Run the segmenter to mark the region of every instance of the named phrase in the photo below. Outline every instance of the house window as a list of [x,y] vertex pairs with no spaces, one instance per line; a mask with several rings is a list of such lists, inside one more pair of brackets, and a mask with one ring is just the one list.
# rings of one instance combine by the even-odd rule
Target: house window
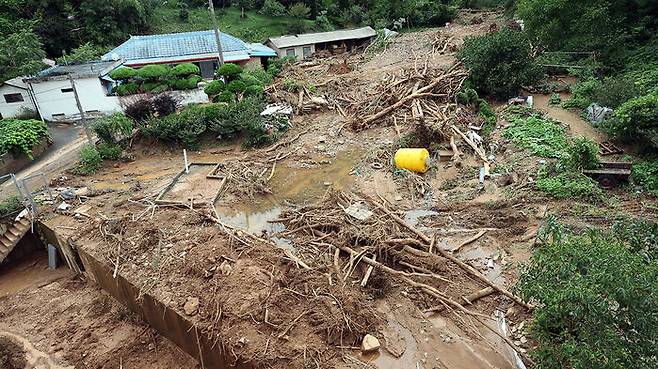
[[310,57],[311,55],[311,47],[309,46],[307,47],[303,47],[303,57],[306,58]]
[[60,90],[62,91],[60,92],[64,93],[68,93],[73,92],[73,88],[64,88]]
[[4,94],[4,98],[7,104],[8,103],[13,103],[22,102],[24,101],[23,97],[21,93],[14,93],[10,94]]
[[286,56],[290,57],[294,57],[296,56],[295,51],[295,49],[287,49],[286,52]]

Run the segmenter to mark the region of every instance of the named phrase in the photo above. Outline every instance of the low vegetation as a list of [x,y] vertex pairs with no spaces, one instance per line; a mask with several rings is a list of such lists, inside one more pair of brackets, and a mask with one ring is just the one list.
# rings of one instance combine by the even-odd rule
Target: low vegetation
[[40,143],[51,139],[46,124],[38,120],[31,119],[27,120],[11,119],[2,119],[0,122],[0,155],[10,152],[16,155],[26,155],[28,158],[33,159],[33,155],[32,148]]
[[101,165],[103,160],[98,150],[94,147],[90,145],[86,145],[81,148],[79,156],[80,159],[79,164],[74,171],[79,174],[84,175],[91,175],[97,172]]
[[23,206],[21,197],[14,195],[15,196],[10,196],[4,199],[0,200],[0,219],[7,217],[14,214],[20,210]]
[[147,92],[154,93],[160,93],[169,90],[186,90],[195,89],[201,80],[199,67],[192,63],[183,63],[172,67],[163,65],[149,65],[136,69],[128,67],[122,67],[115,70],[110,73],[110,77],[120,82],[114,89],[114,93],[121,96]]
[[614,369],[658,367],[655,343],[655,333],[658,327],[658,253],[655,244],[658,227],[655,222],[627,221],[615,227],[613,231],[593,230],[582,235],[571,234],[553,221],[549,221],[547,229],[539,236],[541,247],[537,248],[530,263],[522,271],[517,287],[525,299],[531,299],[537,302],[530,331],[540,345],[530,353],[539,368],[554,369],[570,368],[579,369],[599,368]]

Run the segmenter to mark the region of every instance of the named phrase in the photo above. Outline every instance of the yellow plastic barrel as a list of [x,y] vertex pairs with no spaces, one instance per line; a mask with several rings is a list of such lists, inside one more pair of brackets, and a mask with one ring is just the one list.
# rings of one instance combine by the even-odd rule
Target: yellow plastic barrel
[[423,148],[402,148],[397,151],[394,158],[395,164],[397,168],[409,170],[414,172],[425,173],[429,168],[429,151]]

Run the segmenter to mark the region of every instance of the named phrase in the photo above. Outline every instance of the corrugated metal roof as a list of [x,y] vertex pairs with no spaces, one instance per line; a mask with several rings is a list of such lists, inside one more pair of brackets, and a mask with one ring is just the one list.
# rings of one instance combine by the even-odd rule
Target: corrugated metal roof
[[269,38],[269,41],[277,48],[283,48],[299,46],[319,43],[330,42],[354,39],[362,39],[376,36],[375,30],[368,26],[356,29],[333,31],[329,32],[313,33],[277,37]]
[[[214,30],[166,34],[139,36],[131,36],[129,40],[104,55],[102,60],[123,59],[126,65],[153,63],[173,62],[180,60],[196,59],[206,55],[211,59],[213,54],[217,55],[217,47]],[[241,40],[229,34],[221,33],[221,43],[226,62],[249,59],[251,52],[250,46]]]
[[30,80],[47,79],[52,77],[65,76],[71,75],[75,78],[97,77],[105,75],[120,63],[111,59],[110,61],[96,61],[64,65],[56,65],[41,71],[34,77],[29,78]]
[[247,46],[249,46],[251,55],[257,57],[273,57],[277,56],[276,52],[270,48],[265,45],[258,43],[251,43]]
[[24,78],[28,78],[25,76],[19,76],[21,77],[16,77],[8,80],[4,82],[4,84],[10,85],[15,87],[24,89],[28,89],[28,85],[23,80]]

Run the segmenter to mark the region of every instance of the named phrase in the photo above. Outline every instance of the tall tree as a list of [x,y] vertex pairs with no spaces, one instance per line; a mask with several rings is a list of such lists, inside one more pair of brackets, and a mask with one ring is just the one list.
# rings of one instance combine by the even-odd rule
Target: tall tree
[[36,34],[29,30],[21,30],[8,36],[8,37],[0,39],[0,81],[4,81],[18,76],[27,75],[31,75],[43,69],[45,66],[42,60],[46,55],[43,49],[43,45]]

